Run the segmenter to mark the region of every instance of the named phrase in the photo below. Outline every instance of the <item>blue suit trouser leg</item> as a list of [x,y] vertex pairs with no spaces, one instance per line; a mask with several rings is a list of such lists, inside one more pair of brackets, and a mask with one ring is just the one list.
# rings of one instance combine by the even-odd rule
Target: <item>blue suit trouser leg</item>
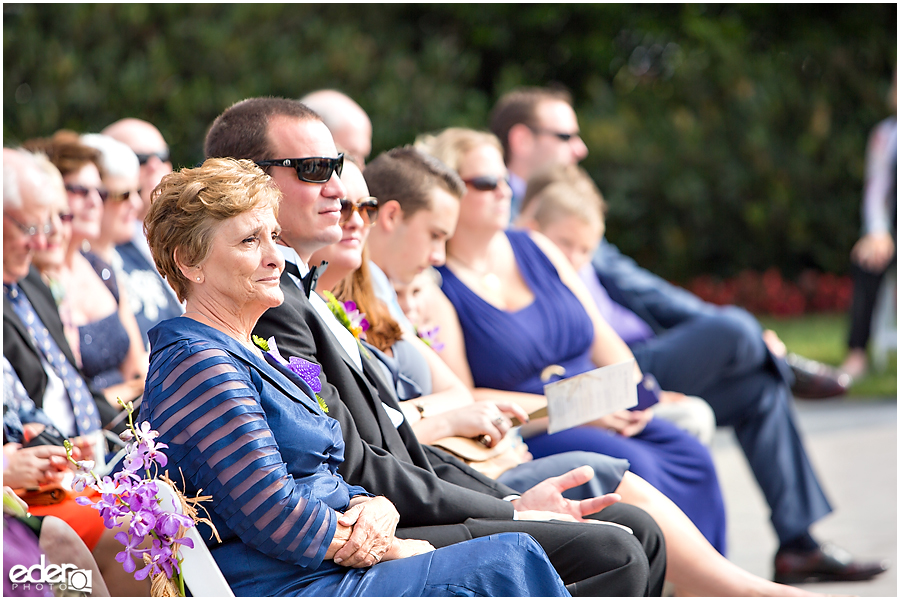
[[632,347],[640,368],[655,375],[662,388],[704,398],[712,407],[719,425],[732,426],[750,466],[771,510],[771,520],[781,543],[805,533],[811,524],[832,511],[805,451],[791,403],[790,387],[769,355],[760,337],[758,326],[750,327],[746,319],[737,319],[724,311],[718,315],[698,318],[684,323],[655,338]]

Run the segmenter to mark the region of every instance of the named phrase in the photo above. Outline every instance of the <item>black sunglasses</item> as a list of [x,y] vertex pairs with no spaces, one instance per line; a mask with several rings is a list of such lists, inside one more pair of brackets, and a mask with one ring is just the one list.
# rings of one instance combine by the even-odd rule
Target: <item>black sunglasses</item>
[[365,225],[371,225],[377,220],[379,209],[379,202],[377,198],[373,197],[365,197],[355,203],[348,199],[340,199],[341,209],[341,213],[340,224],[343,225],[351,218],[354,212],[358,211]]
[[108,200],[116,202],[123,202],[128,200],[131,196],[131,194],[136,193],[139,197],[142,191],[139,189],[137,190],[132,190],[119,193],[108,193]]
[[540,128],[528,126],[529,129],[536,134],[540,134],[551,135],[564,142],[568,142],[573,138],[580,137],[580,133],[569,133],[559,132],[551,130]]
[[170,159],[170,153],[169,149],[166,149],[158,152],[148,153],[136,153],[139,163],[142,166],[146,164],[150,159],[150,158],[154,156],[158,158],[160,162],[168,162]]
[[92,191],[96,191],[102,201],[106,201],[109,196],[109,192],[106,190],[98,188],[88,188],[84,186],[66,184],[65,189],[69,192],[78,196],[85,197]]
[[336,158],[324,157],[313,157],[289,159],[280,159],[257,161],[257,166],[262,167],[275,166],[295,168],[299,181],[311,183],[327,183],[335,172],[339,177],[342,172],[345,154],[341,153]]
[[464,183],[471,186],[478,191],[495,191],[500,184],[500,182],[505,180],[496,176],[483,176],[465,180]]

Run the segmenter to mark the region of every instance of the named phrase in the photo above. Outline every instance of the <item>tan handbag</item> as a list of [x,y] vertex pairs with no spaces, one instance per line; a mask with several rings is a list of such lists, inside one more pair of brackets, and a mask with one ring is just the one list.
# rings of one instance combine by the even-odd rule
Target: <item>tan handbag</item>
[[436,441],[432,445],[449,452],[486,476],[495,479],[504,472],[532,459],[526,445],[518,435],[509,431],[502,441],[492,448],[476,440],[457,436],[446,437]]

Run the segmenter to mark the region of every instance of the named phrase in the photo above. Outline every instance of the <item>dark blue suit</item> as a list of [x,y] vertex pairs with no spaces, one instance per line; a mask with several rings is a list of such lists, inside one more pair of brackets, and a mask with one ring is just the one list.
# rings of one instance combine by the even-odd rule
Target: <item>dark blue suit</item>
[[812,523],[831,512],[831,507],[823,492],[806,454],[795,423],[790,387],[794,377],[785,362],[771,354],[763,340],[761,327],[752,315],[735,306],[721,307],[710,304],[654,275],[621,253],[604,239],[593,258],[593,265],[601,282],[613,300],[637,314],[654,330],[657,336],[634,344],[632,350],[641,369],[655,375],[662,388],[704,398],[714,410],[718,424],[732,427],[771,509],[771,519],[780,541],[785,542],[804,534]]

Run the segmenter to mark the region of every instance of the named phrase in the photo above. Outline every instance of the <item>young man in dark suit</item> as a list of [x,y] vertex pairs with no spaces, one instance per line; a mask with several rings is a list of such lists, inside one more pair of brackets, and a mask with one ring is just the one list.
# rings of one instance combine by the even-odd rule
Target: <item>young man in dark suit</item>
[[[393,391],[367,357],[342,346],[333,327],[340,327],[319,298],[302,289],[310,268],[306,264],[314,251],[341,239],[339,199],[346,193],[336,173],[337,153],[330,133],[317,115],[296,101],[259,97],[235,104],[216,119],[206,137],[206,157],[227,156],[252,159],[266,168],[285,196],[278,215],[287,266],[281,280],[286,302],[262,316],[255,332],[262,337],[275,336],[281,352],[315,361],[322,366],[322,395],[331,416],[340,421],[346,445],[341,474],[348,481],[390,498],[400,514],[399,536],[427,540],[437,546],[507,531],[528,532],[541,544],[573,595],[659,595],[665,571],[664,543],[655,522],[637,508],[617,504],[600,511],[596,518],[627,525],[635,535],[615,526],[573,522],[514,520],[530,518],[555,518],[572,520],[597,511],[606,501],[566,501],[559,491],[580,483],[577,473],[568,479],[552,479],[521,495],[485,477],[438,450],[420,446],[407,422],[393,423],[390,415],[399,412]],[[361,513],[357,528],[380,515]]]

